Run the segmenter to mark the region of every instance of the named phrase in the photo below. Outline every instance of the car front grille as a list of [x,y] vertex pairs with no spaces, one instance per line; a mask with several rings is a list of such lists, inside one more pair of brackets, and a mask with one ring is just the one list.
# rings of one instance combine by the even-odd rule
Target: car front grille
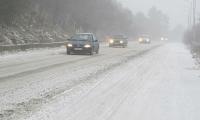
[[120,40],[115,40],[114,43],[120,43]]
[[84,45],[78,44],[74,44],[73,47],[77,48],[81,48],[85,46]]

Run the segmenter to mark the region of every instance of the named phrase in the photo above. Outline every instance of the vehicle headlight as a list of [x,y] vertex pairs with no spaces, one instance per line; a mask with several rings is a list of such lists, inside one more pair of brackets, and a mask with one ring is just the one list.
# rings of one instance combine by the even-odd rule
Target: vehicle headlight
[[144,40],[141,38],[139,38],[139,42],[142,42]]
[[147,42],[151,41],[149,40],[151,39],[146,39]]
[[119,42],[122,44],[125,42],[121,41]]
[[162,42],[164,39],[165,41],[164,37],[161,37]]
[[83,46],[86,48],[90,48],[92,46],[88,44]]
[[67,44],[67,47],[73,47],[73,45],[71,44]]
[[109,41],[111,44],[115,42],[114,41],[113,39],[109,39],[111,40]]

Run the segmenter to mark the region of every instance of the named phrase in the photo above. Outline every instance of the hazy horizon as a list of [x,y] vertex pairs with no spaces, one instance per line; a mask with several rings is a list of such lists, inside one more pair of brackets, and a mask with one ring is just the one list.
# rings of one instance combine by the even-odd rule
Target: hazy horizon
[[[123,6],[124,6],[128,8],[134,13],[138,12],[142,12],[147,13],[150,8],[154,6],[161,10],[162,10],[162,12],[168,15],[170,19],[170,26],[173,27],[174,27],[181,24],[181,25],[186,26],[188,25],[188,18],[189,4],[188,0],[147,0],[149,1],[143,0],[117,0],[123,4]],[[199,15],[199,10],[197,12]],[[145,3],[147,4],[144,4]],[[198,6],[197,7],[198,9]]]

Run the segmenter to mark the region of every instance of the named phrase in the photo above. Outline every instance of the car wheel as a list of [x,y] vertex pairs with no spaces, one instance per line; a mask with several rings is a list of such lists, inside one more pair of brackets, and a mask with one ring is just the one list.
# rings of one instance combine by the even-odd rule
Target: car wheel
[[67,51],[67,55],[70,55],[72,53],[69,51]]
[[91,50],[90,53],[90,55],[93,55],[93,50]]
[[99,48],[96,52],[96,54],[99,54]]

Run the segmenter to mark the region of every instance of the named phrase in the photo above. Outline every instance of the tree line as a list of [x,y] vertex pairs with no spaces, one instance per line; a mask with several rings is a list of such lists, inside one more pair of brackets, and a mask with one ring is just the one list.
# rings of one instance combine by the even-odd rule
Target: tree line
[[200,33],[199,35],[200,31],[200,23],[197,24],[191,28],[189,28],[189,29],[185,31],[184,40],[185,44],[193,51],[191,52],[198,52],[199,55],[200,51]]
[[78,31],[91,32],[97,33],[102,35],[107,34],[116,34],[123,33],[129,35],[135,36],[138,34],[150,34],[153,36],[166,34],[168,29],[169,20],[168,17],[159,10],[154,7],[150,9],[148,15],[146,15],[143,13],[138,13],[134,14],[128,9],[123,7],[120,3],[115,0],[0,0],[0,25],[3,26],[22,27],[25,29],[33,28],[38,29],[58,30],[57,29],[67,32],[65,33],[74,33]]

